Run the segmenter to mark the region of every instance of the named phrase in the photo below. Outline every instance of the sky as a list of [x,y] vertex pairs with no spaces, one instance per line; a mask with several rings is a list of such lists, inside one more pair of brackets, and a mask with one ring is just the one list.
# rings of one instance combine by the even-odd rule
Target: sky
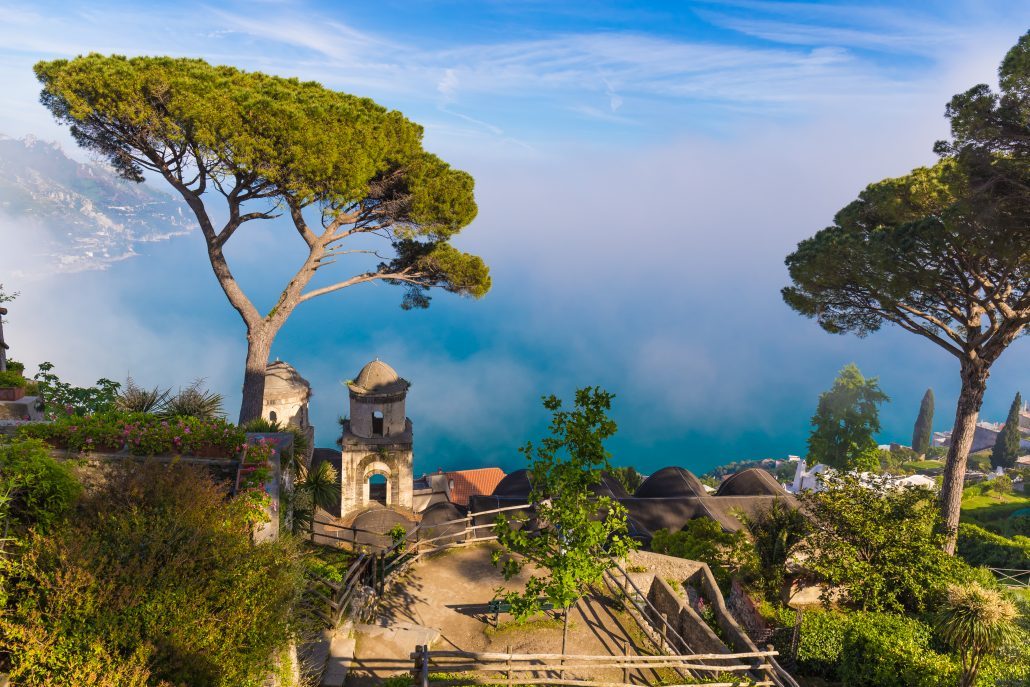
[[[439,293],[427,311],[401,311],[401,289],[375,284],[303,303],[277,338],[272,354],[292,363],[313,385],[312,415],[319,445],[332,446],[347,399],[342,383],[377,355],[412,382],[408,411],[415,428],[416,471],[497,465],[509,470],[523,466],[516,448],[545,432],[547,418],[539,397],[552,392],[569,400],[577,387],[597,384],[615,393],[613,461],[648,472],[673,463],[700,473],[727,461],[802,454],[818,395],[849,361],[877,378],[892,400],[882,411],[882,441],[908,442],[921,396],[931,386],[937,395],[936,430],[950,429],[958,387],[957,361],[927,341],[887,329],[866,338],[830,335],[784,306],[778,292],[788,281],[782,259],[802,240],[825,226],[867,184],[933,162],[932,142],[947,135],[944,105],[952,95],[981,82],[994,84],[1000,58],[1030,26],[1030,5],[1007,2],[572,2],[525,0],[506,2],[0,2],[0,133],[58,141],[71,156],[88,159],[39,103],[34,62],[91,52],[180,55],[303,79],[377,100],[425,126],[425,147],[475,177],[479,216],[455,242],[491,265],[494,288],[479,302]],[[101,269],[9,277],[33,251],[33,236],[14,218],[0,218],[0,282],[22,294],[10,307],[6,336],[30,365],[48,359],[70,380],[86,384],[101,376],[175,387],[199,377],[226,395],[231,416],[238,405],[244,350],[243,327],[211,276],[199,234],[141,246],[136,257]],[[253,300],[267,305],[304,256],[293,229],[271,223],[233,240],[228,257]],[[1030,392],[1027,340],[1019,340],[993,369],[982,415],[1001,421],[1017,389]]]

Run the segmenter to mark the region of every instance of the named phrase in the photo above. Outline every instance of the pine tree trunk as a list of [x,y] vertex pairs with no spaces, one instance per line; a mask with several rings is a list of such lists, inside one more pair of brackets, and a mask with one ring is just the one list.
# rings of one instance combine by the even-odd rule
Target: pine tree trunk
[[956,544],[963,488],[968,456],[973,440],[979,413],[983,400],[989,369],[979,361],[963,361],[961,376],[962,381],[944,474],[940,497],[941,513],[947,532],[945,551],[950,554],[954,554]]
[[248,344],[239,423],[241,425],[262,415],[265,378],[267,365],[274,333],[263,329],[249,332],[247,338]]

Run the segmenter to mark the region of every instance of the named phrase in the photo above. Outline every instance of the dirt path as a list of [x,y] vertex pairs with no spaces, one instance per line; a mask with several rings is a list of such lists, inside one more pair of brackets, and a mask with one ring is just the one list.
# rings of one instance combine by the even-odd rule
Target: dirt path
[[[562,623],[552,613],[519,625],[512,624],[510,616],[502,615],[497,628],[486,607],[498,588],[519,589],[525,579],[506,581],[490,561],[491,544],[451,550],[420,563],[386,596],[380,616],[372,626],[359,627],[354,662],[347,685],[374,685],[383,677],[412,670],[409,655],[416,645],[430,643],[433,649],[527,653],[557,653],[561,651]],[[569,654],[622,654],[628,649],[629,654],[652,653],[651,646],[619,603],[605,597],[588,596],[570,613]],[[594,672],[595,676],[622,681],[621,669]],[[634,682],[644,684],[655,676],[636,675]]]

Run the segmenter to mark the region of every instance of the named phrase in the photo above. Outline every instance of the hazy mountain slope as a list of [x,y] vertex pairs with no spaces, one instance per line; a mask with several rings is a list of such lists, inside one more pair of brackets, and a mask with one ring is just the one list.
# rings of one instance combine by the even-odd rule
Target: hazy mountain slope
[[98,164],[83,164],[68,157],[59,145],[40,141],[31,137],[19,140],[0,135],[0,223],[7,246],[16,245],[23,251],[24,267],[33,272],[74,271],[106,268],[110,263],[132,257],[140,243],[161,241],[187,233],[196,226],[184,203],[148,183],[138,184],[122,180],[108,167]]

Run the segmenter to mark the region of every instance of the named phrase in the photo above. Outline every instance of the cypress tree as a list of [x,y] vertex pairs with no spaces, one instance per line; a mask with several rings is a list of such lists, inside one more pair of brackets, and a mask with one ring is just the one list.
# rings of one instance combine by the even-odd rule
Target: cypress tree
[[998,436],[991,455],[991,465],[995,468],[1000,467],[1009,468],[1014,466],[1019,453],[1020,443],[1019,420],[1019,411],[1022,405],[1021,395],[1017,391],[1004,426]]
[[914,427],[912,442],[912,447],[916,454],[923,456],[927,454],[931,445],[934,409],[934,395],[932,387],[925,392]]

